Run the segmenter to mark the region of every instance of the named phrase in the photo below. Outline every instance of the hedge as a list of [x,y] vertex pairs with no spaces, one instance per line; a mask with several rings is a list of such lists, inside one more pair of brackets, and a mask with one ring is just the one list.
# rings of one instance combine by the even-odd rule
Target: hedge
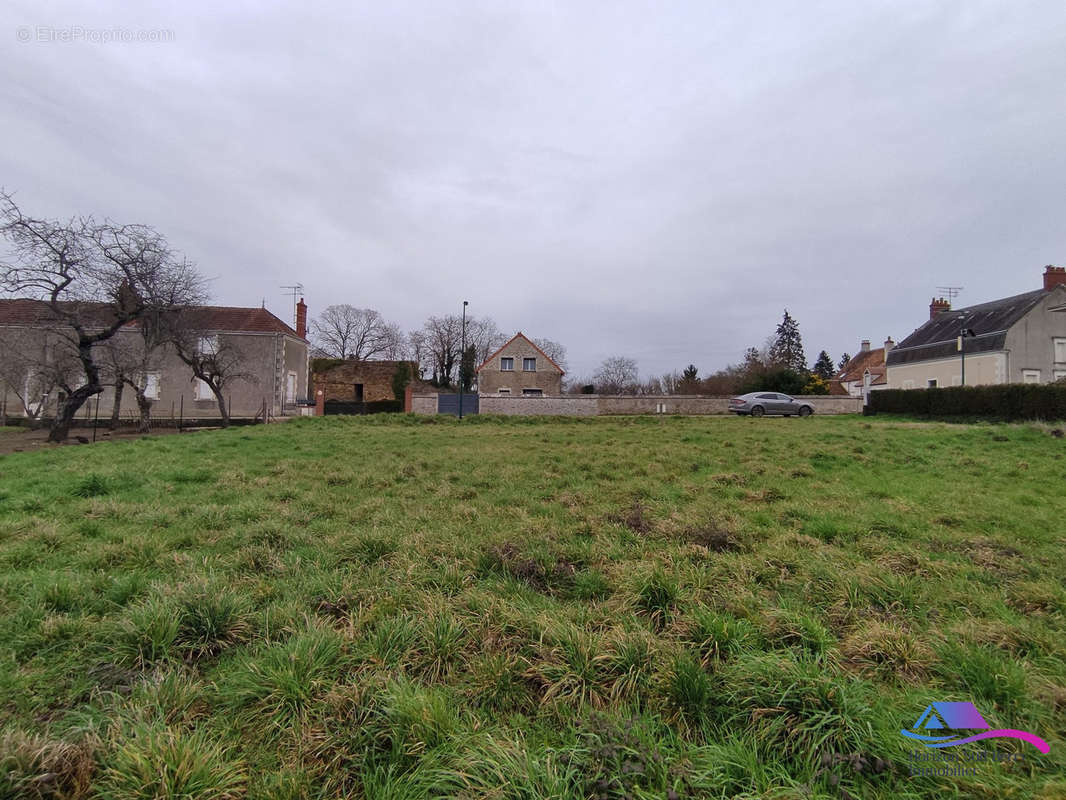
[[953,387],[906,390],[878,390],[869,393],[869,407],[873,412],[906,414],[930,417],[975,417],[1002,420],[1055,420],[1066,419],[1066,384],[1007,384],[970,387]]
[[382,413],[396,413],[404,411],[404,402],[395,400],[385,400],[365,402],[350,402],[330,400],[324,402],[324,412],[328,415],[340,414],[347,415],[358,415]]

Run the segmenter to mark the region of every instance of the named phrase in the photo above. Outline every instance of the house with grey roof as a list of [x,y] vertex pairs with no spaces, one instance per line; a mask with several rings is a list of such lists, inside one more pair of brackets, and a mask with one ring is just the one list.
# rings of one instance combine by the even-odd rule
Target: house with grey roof
[[950,303],[942,298],[934,298],[930,306],[930,317],[925,323],[891,349],[886,356],[887,388],[902,389],[1013,383],[1047,383],[1066,378],[1066,267],[1047,266],[1043,278],[1043,287],[1033,291],[960,309],[952,309]]

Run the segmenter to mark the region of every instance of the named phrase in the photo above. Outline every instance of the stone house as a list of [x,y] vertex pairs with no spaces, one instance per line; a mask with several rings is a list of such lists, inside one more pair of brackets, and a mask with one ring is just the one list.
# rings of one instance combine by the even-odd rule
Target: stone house
[[947,300],[933,298],[929,319],[890,351],[886,359],[888,388],[902,389],[955,386],[963,383],[962,368],[965,357],[965,385],[1017,383],[1049,383],[1066,377],[1066,267],[1047,266],[1041,289],[973,306],[953,310]]
[[[309,345],[306,339],[307,308],[302,299],[297,306],[296,330],[264,308],[207,306],[185,309],[185,316],[201,348],[227,348],[237,360],[240,377],[227,385],[222,391],[233,417],[253,417],[265,412],[275,416],[297,413],[297,405],[308,401]],[[63,343],[61,328],[57,329],[46,303],[22,299],[0,299],[0,399],[10,416],[25,415],[23,400],[28,399],[46,418],[53,415],[63,392],[61,386],[47,386],[40,378],[54,356],[45,352],[47,341]],[[186,418],[219,416],[218,404],[210,388],[194,377],[191,370],[169,346],[160,349],[143,375],[148,395],[153,401],[153,418],[167,418],[180,412]],[[135,321],[114,335],[110,344],[135,353],[141,340]],[[91,401],[94,408],[99,398],[101,417],[110,417],[115,401],[115,388],[110,385]],[[127,387],[121,394],[120,414],[125,419],[139,415],[134,392]],[[68,372],[72,387],[83,384],[84,375],[76,361]],[[88,312],[98,314],[102,324],[107,317],[109,305],[93,303]],[[108,379],[107,356],[102,350],[98,359],[105,384]]]
[[416,361],[315,359],[313,363],[313,390],[323,392],[325,402],[366,403],[395,399],[393,381],[398,371],[406,364],[409,383],[422,384],[418,379],[418,365]]
[[479,395],[546,396],[558,396],[562,394],[562,378],[565,372],[534,343],[522,333],[518,333],[485,360],[476,370]]

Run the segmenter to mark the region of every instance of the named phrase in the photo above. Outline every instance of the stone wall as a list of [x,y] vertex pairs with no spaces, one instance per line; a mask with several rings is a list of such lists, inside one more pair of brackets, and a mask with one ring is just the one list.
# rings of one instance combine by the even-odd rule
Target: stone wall
[[[603,415],[626,415],[663,413],[667,414],[700,415],[729,414],[728,397],[715,397],[676,395],[670,396],[598,396],[598,414]],[[862,413],[862,398],[832,396],[809,396],[797,398],[810,404],[816,414]]]
[[[728,397],[686,396],[682,395],[646,396],[571,395],[558,397],[484,396],[480,397],[480,413],[512,415],[558,415],[591,416],[654,414],[711,415],[729,414]],[[862,398],[834,396],[812,396],[800,398],[811,405],[817,414],[862,413]]]
[[[554,397],[539,397],[495,395],[482,395],[479,399],[480,413],[507,415],[587,416],[634,415],[645,414],[728,415],[728,397],[680,396],[637,396],[569,395]],[[862,398],[837,396],[811,396],[799,398],[811,405],[817,415],[857,414],[862,412]],[[437,394],[412,394],[411,411],[416,414],[437,414]]]
[[559,396],[555,397],[505,396],[500,395],[488,396],[479,397],[479,408],[481,414],[531,415],[594,416],[598,414],[597,397],[589,395]]

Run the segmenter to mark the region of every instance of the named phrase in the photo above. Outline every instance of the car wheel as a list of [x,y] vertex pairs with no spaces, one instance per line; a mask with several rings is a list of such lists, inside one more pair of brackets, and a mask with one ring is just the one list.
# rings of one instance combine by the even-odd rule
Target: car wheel
[[756,417],[762,417],[765,412],[763,407],[759,405],[753,406],[750,412],[751,416]]
[[799,417],[806,417],[812,415],[812,409],[807,406],[802,406],[799,411]]

